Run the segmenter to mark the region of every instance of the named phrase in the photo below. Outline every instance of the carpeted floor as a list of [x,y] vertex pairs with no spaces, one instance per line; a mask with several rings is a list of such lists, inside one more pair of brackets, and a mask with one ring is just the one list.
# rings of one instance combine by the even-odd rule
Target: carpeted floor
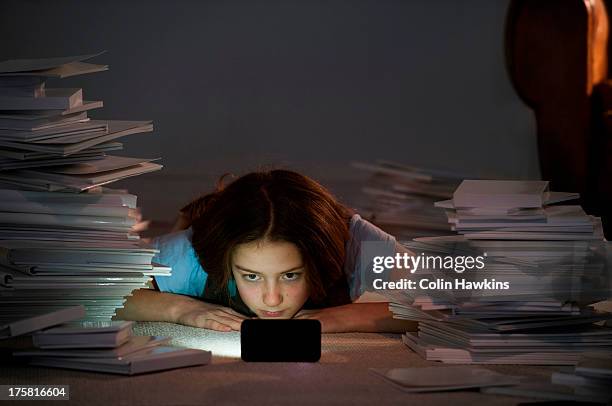
[[[320,404],[349,405],[425,404],[429,405],[474,404],[515,405],[529,399],[487,395],[469,391],[415,395],[403,393],[368,370],[374,368],[413,367],[439,365],[423,360],[403,345],[398,335],[370,334],[325,334],[322,339],[323,353],[319,363],[246,363],[239,359],[239,334],[217,332],[167,323],[139,323],[134,327],[137,335],[172,336],[172,345],[213,350],[213,361],[210,365],[128,377],[106,374],[33,367],[0,367],[0,384],[70,384],[71,403],[82,405],[212,405],[224,404],[267,405],[287,404],[296,405]],[[488,368],[501,372],[548,379],[554,368],[544,367],[488,366]],[[41,402],[18,401],[18,405]]]

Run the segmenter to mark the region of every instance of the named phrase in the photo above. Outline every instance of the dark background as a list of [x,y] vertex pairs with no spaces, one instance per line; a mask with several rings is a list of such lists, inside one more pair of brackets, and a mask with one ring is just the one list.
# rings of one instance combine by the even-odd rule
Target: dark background
[[17,0],[0,2],[0,59],[73,55],[109,51],[91,62],[110,64],[110,71],[57,81],[51,86],[82,87],[88,100],[104,100],[105,107],[90,114],[95,118],[153,120],[156,132],[124,138],[126,156],[163,157],[164,171],[117,183],[140,196],[146,217],[170,221],[178,209],[191,198],[210,189],[217,177],[226,172],[240,173],[270,165],[296,169],[319,179],[349,204],[365,174],[350,167],[350,161],[370,161],[381,158],[430,167],[451,169],[469,176],[534,179],[539,176],[533,113],[515,95],[504,68],[503,31],[508,1],[473,0],[467,1],[373,1],[48,1]]

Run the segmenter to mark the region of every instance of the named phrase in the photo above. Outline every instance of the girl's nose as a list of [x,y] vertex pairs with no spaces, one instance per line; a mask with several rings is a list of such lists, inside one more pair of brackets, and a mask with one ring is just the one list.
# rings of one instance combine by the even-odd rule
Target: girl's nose
[[266,287],[266,289],[263,294],[263,301],[265,305],[271,308],[278,306],[282,303],[282,295],[280,289],[278,285],[274,283]]

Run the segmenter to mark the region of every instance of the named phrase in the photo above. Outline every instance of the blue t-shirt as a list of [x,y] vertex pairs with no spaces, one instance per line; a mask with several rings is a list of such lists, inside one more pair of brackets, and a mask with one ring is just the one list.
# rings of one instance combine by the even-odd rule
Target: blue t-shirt
[[[172,267],[172,276],[155,276],[155,280],[160,291],[199,297],[203,297],[208,275],[201,266],[191,243],[192,229],[188,229],[165,235],[154,239],[152,243],[155,249],[160,251],[152,260],[157,263]],[[374,275],[368,269],[362,248],[364,242],[373,242],[387,252],[394,252],[397,244],[395,238],[356,214],[351,217],[349,229],[349,238],[346,244],[346,255],[344,267],[344,271],[349,287],[350,298],[353,302],[367,290],[371,290],[371,279]],[[235,281],[230,279],[228,286],[230,296],[234,297],[237,293]]]

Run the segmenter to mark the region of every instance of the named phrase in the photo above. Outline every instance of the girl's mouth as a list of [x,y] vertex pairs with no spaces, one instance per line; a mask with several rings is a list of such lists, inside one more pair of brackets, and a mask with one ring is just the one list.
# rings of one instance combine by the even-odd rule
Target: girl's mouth
[[284,312],[282,311],[277,311],[273,312],[265,311],[262,310],[262,315],[266,317],[280,317],[282,316]]

